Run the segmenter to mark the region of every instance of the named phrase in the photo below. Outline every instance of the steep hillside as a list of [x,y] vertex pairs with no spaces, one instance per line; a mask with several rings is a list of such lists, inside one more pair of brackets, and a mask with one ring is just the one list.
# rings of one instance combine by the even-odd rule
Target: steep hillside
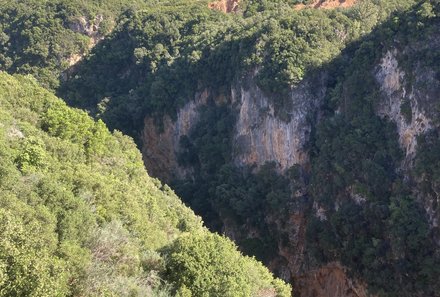
[[[96,1],[66,0],[0,0],[0,70],[11,73],[32,74],[44,87],[54,90],[59,86],[60,82],[68,78],[71,74],[76,64],[99,42],[114,29],[121,14],[127,11],[152,7],[156,7],[159,1],[147,0],[118,0]],[[161,0],[161,5],[178,5],[196,2],[207,6],[207,0],[183,0],[177,1]]]
[[184,206],[170,189],[146,174],[140,154],[131,139],[118,132],[110,133],[102,121],[94,122],[85,112],[67,107],[64,102],[39,87],[33,79],[0,73],[0,263],[0,296],[175,296],[210,296],[290,296],[290,288],[276,279],[256,260],[241,255],[230,240],[208,232],[191,210]]
[[[137,66],[130,66],[130,56],[120,52],[112,63],[124,68],[103,69],[102,74],[113,87],[119,79],[126,81],[125,89],[87,89],[99,76],[94,65],[109,65],[104,49],[97,48],[96,56],[80,66],[79,78],[66,85],[68,97],[74,99],[95,97],[103,108],[102,117],[119,128],[128,122],[123,118],[137,119],[131,129],[140,129],[145,163],[157,176],[173,182],[173,186],[197,212],[203,215],[211,228],[222,231],[237,242],[244,252],[255,255],[286,280],[293,279],[302,295],[333,296],[335,287],[344,288],[346,296],[372,294],[391,296],[435,295],[438,276],[436,197],[432,190],[428,200],[410,181],[415,155],[416,137],[431,129],[436,115],[428,115],[420,109],[435,111],[427,102],[435,102],[438,84],[435,72],[437,13],[429,1],[418,4],[406,13],[395,14],[383,24],[386,9],[390,12],[398,7],[388,3],[375,4],[365,1],[347,11],[295,11],[287,8],[284,14],[261,3],[245,3],[244,20],[239,16],[219,16],[203,10],[188,16],[181,10],[165,14],[146,12],[131,16],[126,24],[116,30],[106,46],[117,49],[129,43],[135,54],[162,42],[158,34],[147,40],[139,39],[134,32],[150,32],[146,20],[167,18],[171,24],[176,19],[204,18],[206,24],[187,30],[187,22],[177,23],[178,31],[162,28],[176,42],[163,48],[163,58],[154,60],[147,50]],[[217,32],[206,48],[199,46],[198,31]],[[320,288],[312,280],[320,277],[325,285]],[[422,86],[418,76],[432,83]],[[85,107],[91,102],[74,101]],[[397,59],[407,68],[405,75]],[[420,45],[429,44],[429,53]],[[172,56],[176,48],[180,48],[178,56]],[[140,115],[136,106],[145,107]],[[107,101],[98,101],[106,94]],[[264,15],[269,21],[259,21]]]
[[[128,9],[116,20],[112,31],[67,74],[57,91],[69,104],[86,109],[113,129],[118,129],[133,136],[142,151],[144,164],[151,174],[164,180],[203,218],[210,229],[221,232],[238,244],[240,250],[259,259],[277,275],[293,283],[297,296],[438,296],[440,279],[439,178],[440,141],[438,96],[440,92],[439,71],[439,3],[435,0],[392,0],[334,1],[258,0],[238,1],[159,1],[142,9]],[[170,280],[185,293],[185,287],[171,276]],[[310,6],[298,10],[299,3]],[[307,9],[328,7],[341,9]]]

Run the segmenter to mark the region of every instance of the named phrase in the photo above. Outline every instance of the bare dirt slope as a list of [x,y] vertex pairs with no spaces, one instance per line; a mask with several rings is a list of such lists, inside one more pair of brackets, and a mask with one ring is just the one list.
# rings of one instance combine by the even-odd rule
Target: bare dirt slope
[[316,0],[312,3],[307,5],[301,4],[296,5],[295,8],[299,10],[301,9],[308,8],[325,9],[346,8],[353,6],[357,1],[358,0]]
[[240,1],[241,0],[219,0],[209,4],[209,8],[221,11],[225,13],[227,13],[236,12],[238,9],[238,5]]

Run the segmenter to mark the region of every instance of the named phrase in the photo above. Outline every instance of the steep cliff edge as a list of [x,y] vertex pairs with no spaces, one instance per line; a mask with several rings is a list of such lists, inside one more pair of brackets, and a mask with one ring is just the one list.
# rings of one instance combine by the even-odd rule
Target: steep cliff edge
[[232,107],[231,112],[236,113],[236,119],[231,137],[232,141],[232,156],[233,162],[237,167],[254,166],[259,167],[268,162],[275,162],[281,173],[296,164],[303,166],[308,165],[308,155],[306,146],[310,136],[313,122],[322,103],[325,95],[326,74],[321,74],[316,78],[304,81],[299,85],[291,89],[286,97],[289,101],[289,107],[285,107],[288,112],[288,120],[284,120],[275,115],[273,100],[269,97],[256,85],[254,75],[248,74],[232,86],[229,94],[216,97],[211,97],[208,90],[197,93],[194,99],[186,103],[184,107],[178,110],[175,122],[168,115],[163,119],[163,128],[155,125],[153,118],[146,117],[142,137],[144,158],[147,166],[152,174],[169,181],[173,178],[184,178],[188,171],[178,164],[177,159],[180,149],[179,140],[184,136],[190,136],[193,128],[198,122],[200,108],[210,103],[216,105],[228,104]]
[[[151,174],[169,181],[187,178],[192,179],[197,172],[196,168],[183,166],[178,162],[182,136],[192,138],[192,132],[199,122],[201,109],[207,105],[221,105],[226,103],[231,107],[230,111],[236,115],[231,137],[232,154],[231,159],[236,168],[251,168],[255,171],[269,162],[275,162],[278,174],[285,172],[290,168],[296,166],[306,173],[310,168],[308,146],[313,127],[317,124],[320,107],[323,103],[326,92],[327,74],[321,73],[315,77],[305,80],[288,92],[289,103],[288,120],[279,118],[276,114],[273,99],[268,96],[256,85],[254,75],[250,73],[232,85],[229,95],[214,99],[207,90],[197,94],[195,98],[178,111],[175,122],[168,117],[163,120],[163,128],[156,127],[152,118],[146,118],[142,135],[144,160]],[[340,296],[367,296],[365,286],[353,280],[348,276],[344,267],[339,264],[330,264],[309,271],[309,265],[305,259],[306,247],[307,203],[304,202],[307,196],[306,190],[299,186],[289,197],[289,218],[266,214],[265,221],[274,234],[275,249],[267,264],[274,271],[286,280],[295,280],[295,290],[299,296],[319,296],[323,297]],[[220,214],[223,233],[236,242],[258,241],[265,236],[260,229],[251,223],[240,224],[227,214]],[[281,236],[287,236],[287,240]]]
[[[420,141],[438,129],[438,116],[436,104],[440,88],[436,66],[423,61],[425,49],[415,45],[408,47],[396,41],[385,45],[373,37],[371,43],[366,42],[363,46],[376,46],[380,49],[373,55],[354,50],[354,57],[341,57],[347,62],[345,73],[334,82],[326,71],[308,77],[282,95],[272,96],[258,87],[256,72],[236,78],[226,93],[220,96],[213,91],[203,91],[207,99],[201,100],[198,95],[177,112],[177,121],[165,119],[163,131],[155,129],[151,119],[147,119],[143,134],[143,142],[151,146],[143,153],[147,164],[160,164],[157,174],[171,169],[173,176],[163,176],[170,179],[185,179],[184,184],[194,183],[194,187],[188,193],[204,197],[215,196],[214,202],[221,231],[240,245],[242,249],[260,256],[271,269],[286,280],[293,280],[297,295],[306,297],[311,296],[371,296],[407,289],[409,296],[435,296],[436,268],[438,261],[438,184],[425,182],[434,174],[426,170],[418,177],[414,170],[420,167]],[[209,167],[201,161],[203,148],[192,149],[196,166],[179,163],[179,152],[212,140],[229,144],[230,154],[224,163],[216,163],[207,171],[210,178],[198,180],[198,175]],[[225,105],[233,119],[229,133],[218,135],[219,130],[201,135],[200,129],[207,125],[217,127],[225,124],[219,120],[199,122],[207,105],[214,109]],[[257,200],[263,190],[248,180],[256,177],[256,183],[264,184],[267,177],[266,165],[273,162],[275,170],[268,174],[285,176],[288,181],[287,194],[271,189],[263,202]],[[255,198],[252,203],[265,210],[258,214],[243,210],[250,207],[248,195]],[[437,39],[431,36],[427,39],[432,52],[438,52]],[[407,259],[412,259],[404,270],[407,275],[402,275],[401,264]],[[426,282],[416,278],[426,268]],[[199,191],[198,185],[208,183],[207,189]],[[236,179],[245,186],[239,188],[231,179]],[[276,100],[282,100],[283,108],[281,113]],[[424,255],[416,257],[417,250],[425,250]],[[222,199],[231,201],[230,206],[224,206]],[[281,208],[274,207],[282,196]],[[433,262],[432,266],[424,266],[423,261]],[[426,288],[419,289],[420,282],[425,282]],[[193,204],[198,208],[203,201],[199,200]],[[222,175],[226,173],[231,178],[225,180]],[[183,137],[187,146],[181,147]],[[419,226],[413,231],[410,226]],[[260,246],[267,252],[261,253]]]
[[310,136],[313,123],[326,93],[326,74],[323,73],[312,79],[305,80],[290,90],[286,96],[284,110],[287,115],[287,119],[282,119],[276,115],[276,111],[272,99],[266,95],[256,84],[253,76],[245,78],[246,83],[237,84],[236,90],[232,90],[232,102],[238,104],[238,118],[235,126],[232,145],[234,162],[238,167],[249,166],[260,166],[268,162],[276,162],[280,171],[284,171],[296,164],[306,166],[308,162],[308,155],[306,147]]

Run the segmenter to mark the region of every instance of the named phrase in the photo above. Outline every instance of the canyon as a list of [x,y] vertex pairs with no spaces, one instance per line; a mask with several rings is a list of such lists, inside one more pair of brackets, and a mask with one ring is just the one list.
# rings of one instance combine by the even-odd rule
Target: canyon
[[[321,110],[327,91],[328,73],[322,72],[305,80],[288,91],[289,108],[287,120],[278,117],[272,99],[255,84],[256,70],[243,76],[231,86],[229,93],[216,97],[207,89],[202,90],[179,111],[175,121],[168,117],[163,120],[163,128],[155,127],[153,119],[146,117],[142,135],[143,153],[146,166],[152,174],[168,181],[175,179],[190,178],[194,173],[194,169],[179,165],[177,160],[180,149],[179,140],[184,136],[191,137],[192,128],[198,123],[200,107],[212,104],[216,106],[228,105],[236,115],[232,138],[232,160],[238,168],[247,167],[258,168],[268,162],[275,162],[278,172],[282,174],[292,166],[299,166],[305,172],[309,172],[310,168],[308,145],[312,131],[319,121]],[[296,208],[291,212],[287,221],[272,215],[265,217],[267,225],[277,226],[274,230],[286,232],[289,238],[287,243],[279,239],[277,256],[270,261],[269,266],[286,280],[293,280],[296,296],[307,297],[359,297],[370,296],[366,284],[360,280],[349,276],[347,268],[336,261],[322,266],[316,266],[309,264],[306,255],[305,229],[308,221],[306,209]],[[379,85],[382,96],[377,106],[377,115],[395,123],[401,147],[405,154],[401,171],[409,170],[417,150],[417,137],[438,128],[433,122],[425,108],[436,101],[440,85],[426,68],[418,74],[432,83],[426,92],[416,88],[406,91],[408,74],[399,66],[398,57],[400,53],[395,49],[390,49],[380,60],[372,73]],[[233,239],[259,237],[258,232],[247,225],[239,225],[224,216],[223,221],[223,233]],[[432,228],[438,228],[438,214],[433,205],[433,199],[424,200],[425,209],[429,215]],[[409,100],[412,114],[410,121],[406,120],[401,111],[401,105],[405,100]],[[299,190],[291,195],[293,200],[307,200],[307,192]],[[325,210],[314,204],[315,216],[326,221]],[[352,196],[360,206],[367,198],[352,192]]]
[[[62,280],[66,286],[65,296],[90,296],[75,289],[76,280],[84,276],[93,288],[93,276],[100,273],[100,244],[90,249],[90,240],[82,240],[81,223],[91,218],[89,239],[97,236],[93,230],[106,231],[97,237],[108,237],[117,232],[122,239],[130,237],[136,250],[133,257],[135,271],[121,269],[121,296],[142,296],[159,288],[166,296],[290,296],[290,286],[271,277],[269,272],[293,286],[293,297],[437,297],[440,290],[440,47],[439,23],[440,5],[437,0],[218,0],[98,1],[58,0],[17,4],[10,2],[1,7],[0,71],[4,80],[2,101],[14,117],[9,118],[1,109],[5,140],[12,143],[4,155],[10,160],[0,166],[0,177],[16,171],[13,177],[27,186],[14,191],[32,211],[40,204],[43,217],[47,207],[53,212],[53,260],[63,259],[66,270],[79,270]],[[188,263],[204,264],[195,268],[180,266],[179,255],[169,258],[169,247],[187,248]],[[222,256],[222,242],[235,252],[233,258]],[[49,100],[51,91],[73,108]],[[6,204],[0,206],[15,216],[21,216],[19,210]],[[241,281],[237,287],[216,279],[224,277]],[[130,291],[130,282],[148,291]],[[199,249],[198,239],[211,246]],[[59,173],[59,180],[52,179],[51,172]],[[226,269],[233,268],[234,277],[230,278]],[[102,284],[111,286],[109,279],[102,278]],[[76,252],[76,246],[92,253]],[[102,246],[111,247],[116,243],[109,241]],[[33,132],[42,139],[34,142]],[[85,264],[88,254],[93,264]],[[101,170],[105,180],[95,173]],[[60,200],[52,206],[51,198]]]

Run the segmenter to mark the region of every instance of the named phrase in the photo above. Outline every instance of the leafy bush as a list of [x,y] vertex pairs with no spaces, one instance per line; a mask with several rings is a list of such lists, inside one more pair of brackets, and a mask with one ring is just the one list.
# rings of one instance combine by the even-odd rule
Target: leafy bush
[[271,275],[261,266],[256,265],[257,263],[254,259],[241,256],[232,243],[219,235],[211,234],[194,234],[180,237],[167,251],[168,257],[167,273],[176,285],[180,296],[258,296],[260,291],[269,290],[276,290],[276,296],[283,297],[290,296],[290,291],[288,286],[277,283],[273,284]]

